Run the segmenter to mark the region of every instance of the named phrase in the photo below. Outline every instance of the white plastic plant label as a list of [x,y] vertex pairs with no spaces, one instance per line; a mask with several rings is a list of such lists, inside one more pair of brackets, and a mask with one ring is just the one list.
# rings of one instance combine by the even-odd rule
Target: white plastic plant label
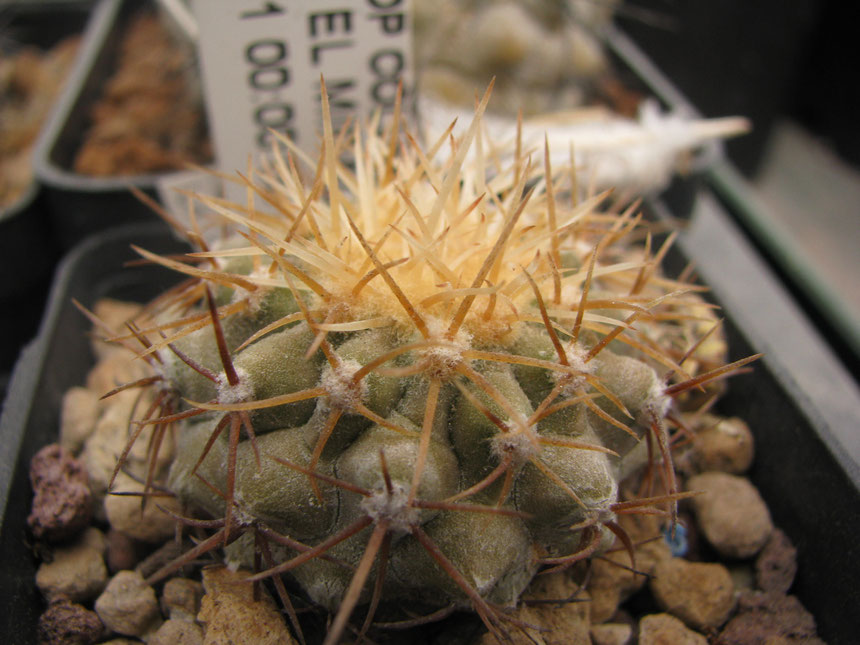
[[249,155],[256,157],[271,150],[271,129],[287,135],[304,149],[313,152],[321,139],[320,78],[325,78],[335,128],[349,117],[367,116],[375,110],[390,110],[394,105],[398,84],[402,78],[406,94],[413,85],[410,0],[196,0],[192,4],[199,31],[199,53],[208,113],[219,168],[228,172],[247,169]]

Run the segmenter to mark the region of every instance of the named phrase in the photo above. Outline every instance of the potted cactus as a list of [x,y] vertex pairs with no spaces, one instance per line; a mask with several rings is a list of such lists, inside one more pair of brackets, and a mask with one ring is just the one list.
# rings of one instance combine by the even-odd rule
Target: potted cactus
[[[535,638],[542,630],[513,609],[535,576],[564,575],[619,545],[635,570],[637,547],[622,518],[652,514],[662,518],[671,538],[680,504],[694,495],[677,484],[671,447],[687,432],[683,412],[707,408],[725,379],[758,357],[749,351],[730,361],[716,315],[686,271],[673,280],[658,270],[673,244],[644,223],[636,207],[618,207],[605,194],[580,196],[575,170],[555,167],[549,146],[507,156],[481,135],[486,94],[471,125],[456,139],[446,133],[423,149],[401,131],[400,119],[332,132],[323,90],[324,133],[321,156],[314,161],[288,141],[255,175],[235,179],[249,191],[246,203],[196,196],[217,219],[213,228],[193,215],[185,227],[163,212],[195,250],[180,257],[142,243],[134,248],[144,262],[186,278],[116,325],[87,312],[100,334],[119,347],[134,366],[126,376],[103,345],[95,372],[113,381],[100,408],[101,419],[113,416],[118,458],[92,492],[109,500],[134,498],[138,515],[170,520],[184,549],[139,565],[137,591],[163,582],[203,560],[242,570],[227,585],[215,581],[217,566],[203,568],[207,593],[244,584],[257,595],[265,585],[278,596],[292,633],[281,623],[276,638],[335,644],[345,638],[399,641],[378,627],[413,627],[463,609],[475,613],[490,639]],[[94,604],[101,621],[116,633],[158,639],[152,617],[132,627],[116,621],[106,599],[118,575]],[[67,357],[70,384],[84,380],[80,356]],[[211,604],[197,615],[210,630],[218,621]],[[19,377],[13,395],[34,386],[32,375]],[[16,434],[16,438],[32,455],[35,438]],[[28,428],[47,412],[29,411]],[[72,329],[68,311],[57,329]],[[55,411],[60,388],[49,388]],[[452,630],[435,642],[456,642]],[[309,620],[308,607],[327,617]]]
[[[132,350],[148,370],[106,394],[144,392],[105,493],[139,495],[145,507],[173,500],[166,510],[182,525],[207,536],[148,576],[153,585],[208,553],[250,570],[249,581],[274,580],[298,636],[303,630],[280,576],[289,573],[304,597],[334,615],[325,643],[338,643],[359,604],[370,605],[358,629],[365,634],[378,607],[410,605],[412,612],[471,608],[499,640],[523,625],[506,614],[538,571],[561,571],[608,549],[616,539],[634,551],[618,517],[632,513],[659,513],[674,522],[678,500],[689,496],[676,485],[670,447],[670,427],[683,427],[678,411],[701,402],[691,391],[708,389],[757,356],[723,364],[724,345],[712,334],[718,322],[696,285],[663,277],[657,265],[669,246],[653,243],[634,207],[612,213],[603,194],[579,201],[570,171],[553,171],[547,146],[539,163],[518,155],[509,166],[495,168],[483,154],[472,154],[489,92],[443,168],[432,163],[446,136],[425,152],[403,144],[398,117],[381,133],[377,121],[335,138],[323,91],[324,143],[315,163],[284,138],[285,151],[250,180],[246,205],[199,195],[198,200],[229,223],[234,234],[213,244],[200,226],[185,232],[198,250],[181,260],[137,248],[142,258],[187,276],[109,337]],[[642,494],[634,495],[628,480],[643,469]],[[310,183],[303,183],[297,162],[316,172]],[[141,444],[148,445],[141,463],[130,457]],[[353,152],[350,166],[339,161],[345,148]]]

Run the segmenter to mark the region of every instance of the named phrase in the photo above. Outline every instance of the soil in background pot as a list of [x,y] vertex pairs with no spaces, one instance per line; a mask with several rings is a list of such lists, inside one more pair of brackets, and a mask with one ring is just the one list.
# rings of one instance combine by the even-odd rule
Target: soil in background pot
[[45,119],[49,113],[71,67],[80,43],[80,36],[70,36],[44,51],[35,46],[28,45],[8,54],[4,51],[0,61],[0,209],[8,207],[21,198],[33,181],[32,157],[33,147]]
[[136,15],[130,22],[118,55],[117,68],[104,87],[102,95],[89,111],[92,122],[76,155],[73,164],[75,172],[91,176],[116,176],[152,173],[183,168],[188,162],[207,163],[212,157],[205,116],[202,107],[194,58],[191,47],[178,42],[153,12],[145,11]]

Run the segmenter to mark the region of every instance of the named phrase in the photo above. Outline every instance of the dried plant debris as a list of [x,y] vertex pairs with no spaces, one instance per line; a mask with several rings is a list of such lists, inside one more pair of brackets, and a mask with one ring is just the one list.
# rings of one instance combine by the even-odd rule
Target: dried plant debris
[[177,42],[157,17],[151,13],[145,12],[134,17],[128,25],[117,56],[116,69],[102,89],[101,95],[90,109],[91,124],[86,132],[73,164],[75,172],[93,176],[115,176],[161,172],[183,168],[190,162],[205,163],[212,157],[193,53],[187,46]]
[[[277,602],[293,637],[300,642],[418,642],[415,628],[461,612],[474,612],[486,631],[460,641],[568,642],[551,627],[571,624],[587,643],[592,624],[621,624],[620,603],[674,560],[661,532],[679,530],[677,506],[693,496],[674,471],[672,447],[689,443],[724,379],[757,357],[727,363],[716,314],[694,283],[662,274],[660,264],[674,238],[659,239],[634,209],[610,209],[603,194],[579,200],[570,169],[553,170],[548,149],[520,150],[506,166],[486,139],[473,156],[488,92],[465,136],[420,147],[398,114],[384,126],[376,119],[333,133],[325,97],[322,151],[316,160],[283,139],[264,168],[235,180],[248,189],[245,204],[197,195],[220,219],[211,231],[192,215],[188,231],[165,213],[197,249],[179,259],[137,249],[144,260],[176,270],[183,281],[129,316],[122,325],[104,306],[90,317],[113,351],[100,342],[90,385],[107,385],[83,458],[101,473],[92,479],[94,499],[129,498],[138,504],[114,529],[146,540],[126,523],[156,510],[173,520],[177,535],[137,565],[139,589],[173,589],[173,580],[202,577],[206,593],[199,612],[169,610],[170,620],[193,620],[204,632],[234,628],[215,611],[245,594],[267,615],[255,623],[262,629]],[[704,609],[697,594],[664,594],[666,608],[694,629],[716,630],[729,618],[735,599],[722,564],[707,569],[720,595],[718,607]],[[111,473],[86,453],[112,452],[118,457]],[[199,632],[152,619],[145,630]],[[112,432],[119,440],[109,452],[94,443]]]
[[0,57],[0,208],[9,207],[22,197],[33,181],[32,153],[36,139],[66,79],[80,44],[79,36],[69,36],[45,52],[33,46],[25,46],[10,52],[3,51]]

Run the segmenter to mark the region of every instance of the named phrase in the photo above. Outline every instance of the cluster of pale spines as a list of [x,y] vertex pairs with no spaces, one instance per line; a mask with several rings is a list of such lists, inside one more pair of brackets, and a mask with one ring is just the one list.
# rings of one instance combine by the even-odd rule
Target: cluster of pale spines
[[[693,376],[683,366],[700,346],[689,334],[708,312],[690,285],[660,277],[657,267],[668,243],[652,254],[650,236],[638,247],[630,243],[642,230],[639,214],[598,211],[605,195],[578,202],[575,171],[552,172],[548,151],[517,152],[508,168],[479,130],[487,92],[467,133],[457,141],[444,136],[423,150],[399,122],[399,110],[382,136],[377,122],[333,133],[323,91],[324,137],[316,163],[285,139],[262,174],[242,180],[249,190],[247,204],[196,196],[229,223],[236,236],[222,248],[210,248],[194,225],[186,236],[201,249],[181,261],[140,251],[144,257],[188,275],[190,279],[153,302],[125,340],[137,339],[157,373],[143,384],[158,384],[159,393],[137,429],[153,426],[152,453],[170,436],[178,450],[167,485],[185,503],[216,518],[203,524],[219,530],[171,568],[233,540],[232,558],[247,559],[255,541],[266,569],[256,579],[291,571],[315,601],[339,610],[329,639],[334,643],[360,598],[369,575],[377,572],[365,629],[381,596],[416,597],[432,605],[471,603],[491,630],[501,630],[498,605],[512,604],[539,566],[562,569],[606,547],[618,530],[615,515],[661,504],[670,509],[676,496],[665,418],[673,396],[738,368],[732,364]],[[647,443],[669,496],[632,503],[618,501],[618,480],[631,449]],[[445,164],[433,160],[448,145]],[[146,490],[156,487],[151,467]]]

